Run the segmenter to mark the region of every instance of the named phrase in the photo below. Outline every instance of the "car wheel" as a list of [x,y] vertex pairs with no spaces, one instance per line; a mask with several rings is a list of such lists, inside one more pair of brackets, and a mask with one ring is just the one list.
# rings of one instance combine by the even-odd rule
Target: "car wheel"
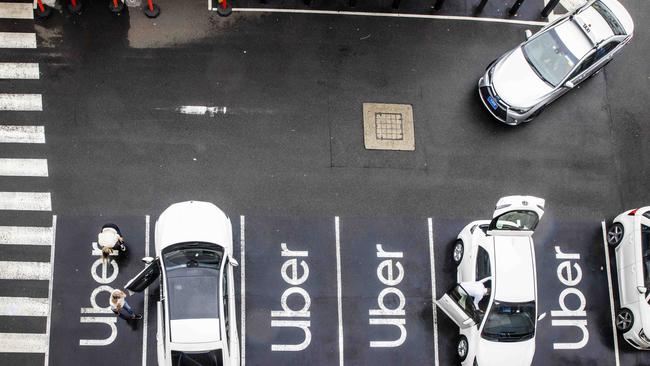
[[463,242],[460,239],[455,242],[453,252],[453,259],[455,264],[458,265],[462,261],[464,254],[464,246]]
[[616,319],[616,327],[620,332],[624,333],[631,329],[634,322],[634,318],[633,314],[630,310],[626,308],[622,308],[617,312]]
[[607,233],[607,241],[610,246],[616,246],[620,244],[623,238],[624,233],[624,229],[622,224],[618,223],[614,223],[609,229]]
[[467,356],[468,352],[468,341],[466,337],[462,335],[461,335],[459,339],[457,349],[457,353],[459,357],[461,362],[465,360]]

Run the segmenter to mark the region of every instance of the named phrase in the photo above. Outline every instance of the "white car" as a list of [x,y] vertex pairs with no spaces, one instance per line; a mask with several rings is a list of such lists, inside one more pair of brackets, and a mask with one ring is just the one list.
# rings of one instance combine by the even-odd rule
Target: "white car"
[[632,38],[634,27],[633,21],[626,9],[617,0],[591,0],[584,5],[549,24],[533,36],[530,31],[526,31],[527,40],[489,65],[484,76],[480,78],[478,84],[480,97],[487,110],[497,119],[510,125],[514,125],[530,121],[542,112],[545,107],[565,93],[596,73],[614,57]]
[[232,229],[230,219],[214,204],[196,201],[188,201],[171,205],[160,216],[155,226],[155,258],[147,257],[142,259],[147,264],[144,270],[128,282],[125,288],[133,292],[141,292],[160,276],[160,299],[157,303],[157,358],[159,366],[201,365],[206,366],[238,366],[240,362],[239,343],[236,322],[236,311],[233,272],[233,267],[239,265],[233,257]]
[[[537,315],[537,300],[536,273],[534,244],[531,237],[544,211],[545,200],[530,196],[510,196],[499,199],[492,220],[473,221],[461,231],[454,246],[453,259],[457,266],[457,286],[436,301],[437,306],[444,311],[459,328],[457,352],[463,366],[515,365],[530,365],[534,356]],[[475,283],[481,281],[489,291],[475,308],[470,290],[463,287],[463,283]]]
[[[615,218],[607,233],[607,241],[609,245],[615,247],[619,295],[619,309],[616,315],[616,327],[622,333],[625,340],[636,348],[646,350],[650,349],[650,247],[650,206],[637,209],[626,211]],[[647,329],[649,335],[644,334]]]

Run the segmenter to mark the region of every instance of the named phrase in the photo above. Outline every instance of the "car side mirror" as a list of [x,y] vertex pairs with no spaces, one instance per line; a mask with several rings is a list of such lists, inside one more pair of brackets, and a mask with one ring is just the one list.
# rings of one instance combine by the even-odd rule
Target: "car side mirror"
[[638,286],[637,289],[640,294],[646,294],[647,290],[647,288],[643,286]]
[[238,267],[239,265],[238,261],[235,259],[231,257],[229,259],[229,263],[234,267]]
[[568,81],[563,85],[566,87],[570,89],[574,88],[575,86],[575,85],[572,81]]
[[143,262],[148,265],[149,264],[154,261],[154,258],[152,257],[144,257],[142,258],[142,262]]
[[530,39],[532,36],[533,35],[531,30],[529,29],[527,29],[524,31],[526,40]]

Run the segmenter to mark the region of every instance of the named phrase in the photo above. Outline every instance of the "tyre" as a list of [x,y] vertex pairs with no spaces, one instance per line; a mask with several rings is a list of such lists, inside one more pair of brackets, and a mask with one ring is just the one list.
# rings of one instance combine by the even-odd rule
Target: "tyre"
[[634,317],[632,312],[628,308],[623,308],[618,311],[616,315],[616,319],[615,323],[618,330],[622,333],[629,331],[633,325],[634,321]]
[[455,242],[453,250],[453,254],[452,256],[453,260],[456,265],[459,265],[463,258],[464,254],[464,243],[460,239]]
[[461,362],[465,360],[468,354],[468,341],[466,337],[462,335],[461,335],[458,342],[457,349],[457,354]]
[[609,229],[607,233],[607,241],[610,246],[614,247],[620,244],[623,239],[624,233],[624,229],[622,224],[618,223],[614,223]]

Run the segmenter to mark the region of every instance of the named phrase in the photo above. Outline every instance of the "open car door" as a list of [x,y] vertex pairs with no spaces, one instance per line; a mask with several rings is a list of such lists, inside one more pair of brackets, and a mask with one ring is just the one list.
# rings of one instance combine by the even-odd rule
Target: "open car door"
[[487,234],[492,235],[496,234],[501,235],[520,235],[531,236],[535,229],[544,212],[545,199],[529,196],[508,196],[500,199],[497,203],[493,218],[488,228]]
[[159,277],[160,273],[160,262],[159,258],[155,258],[153,261],[146,265],[144,269],[133,278],[125,285],[125,289],[134,292],[141,292],[145,289]]
[[462,287],[461,285],[457,285],[439,299],[435,301],[436,305],[456,324],[462,329],[468,328],[477,324],[479,319],[475,309],[474,308],[473,300]]

